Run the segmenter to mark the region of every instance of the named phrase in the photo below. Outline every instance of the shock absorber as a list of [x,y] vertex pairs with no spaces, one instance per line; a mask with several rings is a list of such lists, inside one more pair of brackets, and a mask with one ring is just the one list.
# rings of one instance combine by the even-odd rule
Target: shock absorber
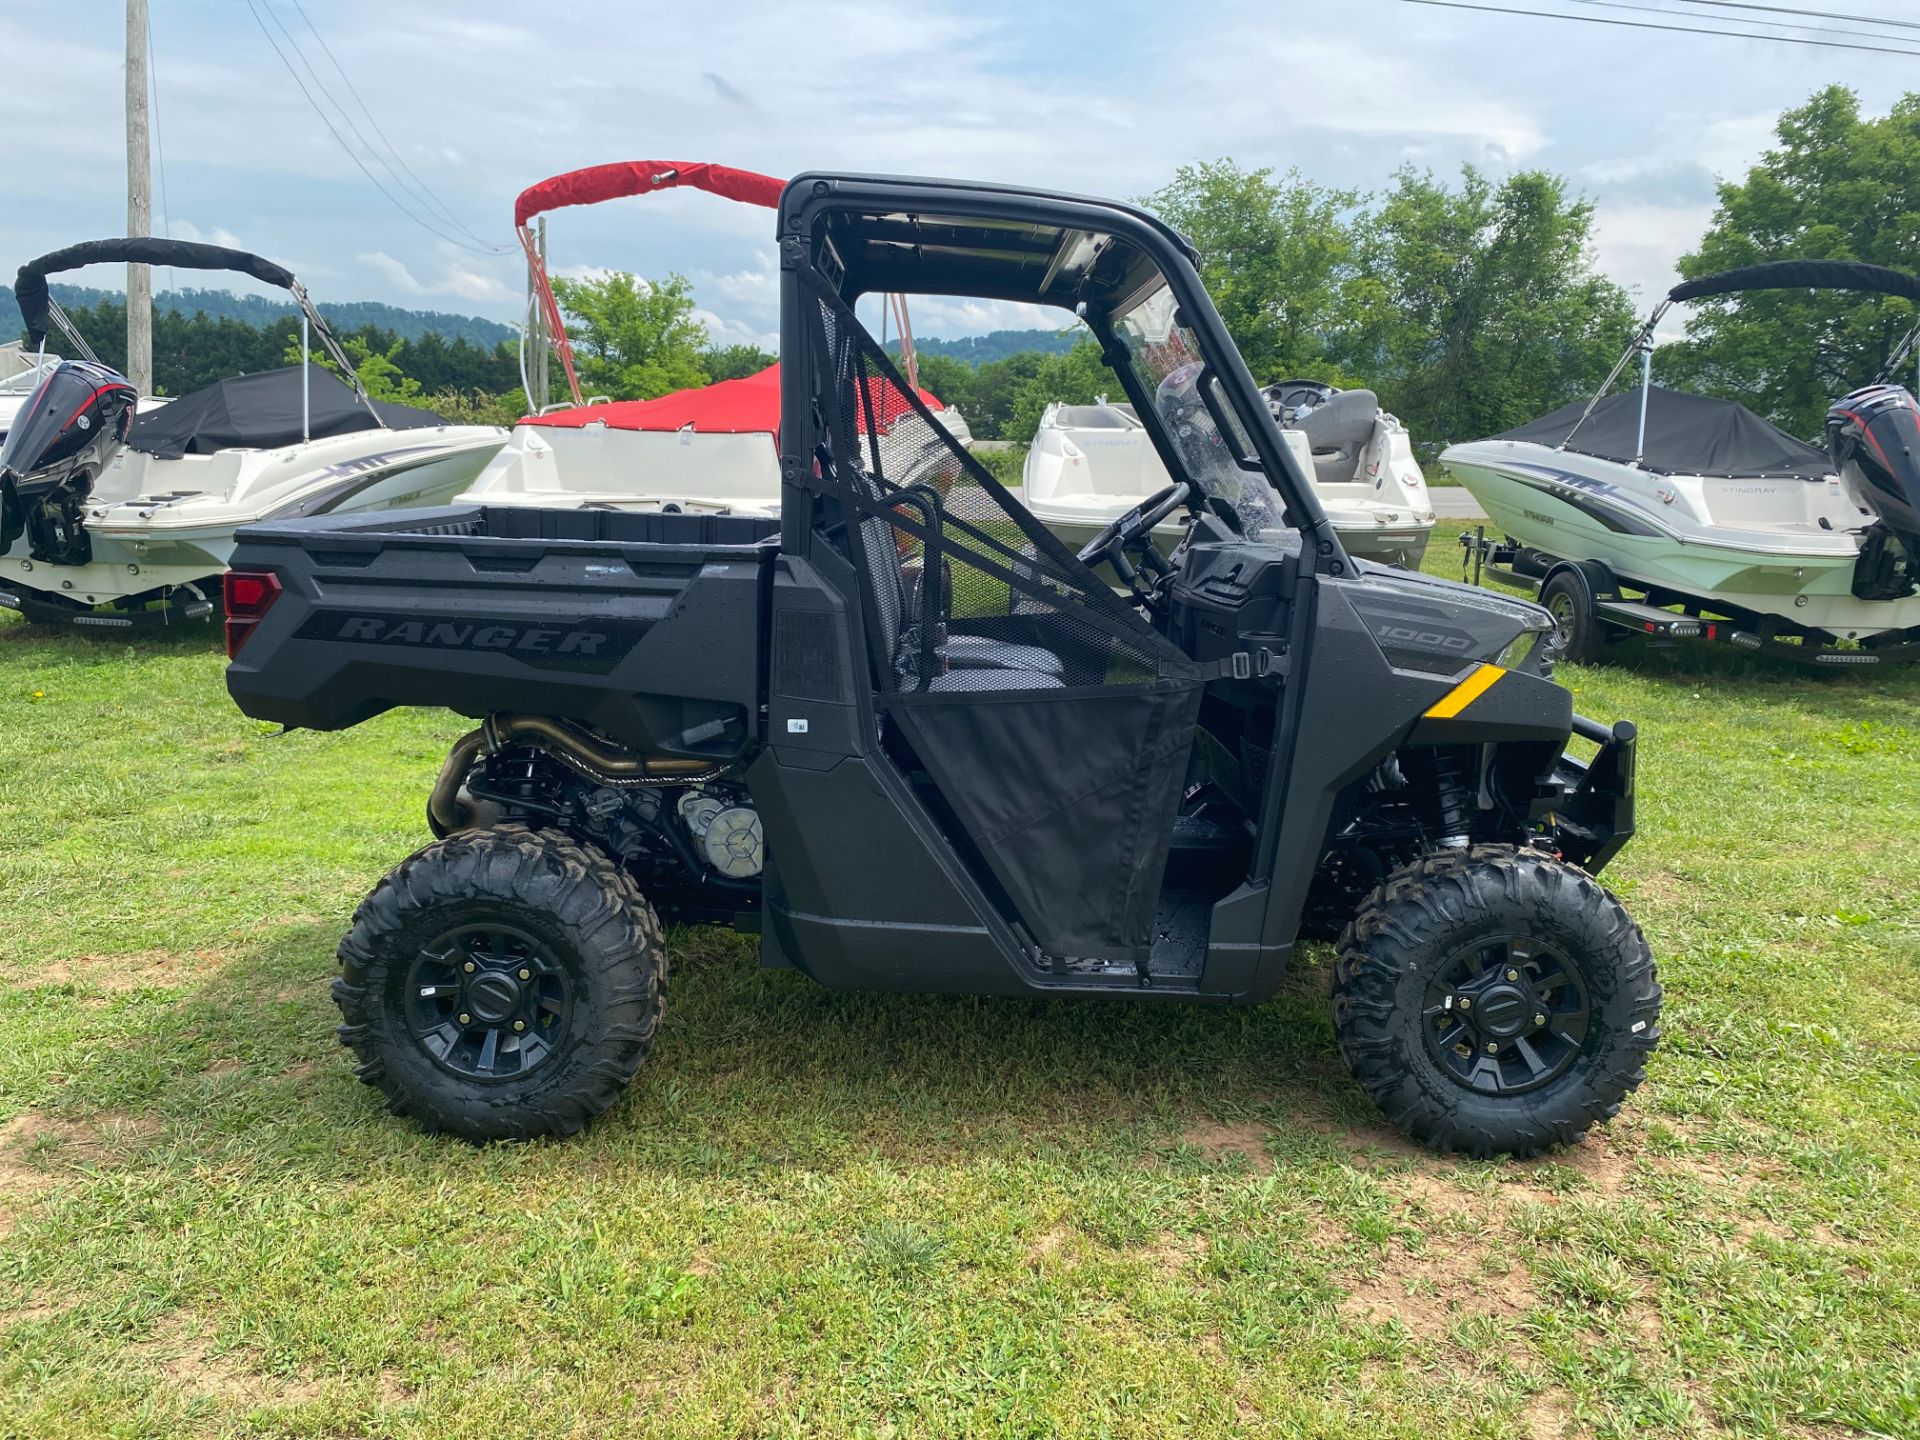
[[1440,822],[1440,845],[1450,848],[1465,848],[1471,844],[1470,831],[1473,813],[1469,751],[1459,747],[1443,747],[1430,752],[1429,771]]

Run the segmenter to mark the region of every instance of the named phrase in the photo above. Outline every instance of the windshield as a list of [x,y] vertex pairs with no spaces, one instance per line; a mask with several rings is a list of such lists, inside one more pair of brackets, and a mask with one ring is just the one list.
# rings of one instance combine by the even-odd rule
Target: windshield
[[48,352],[44,358],[18,351],[0,350],[0,395],[29,395],[38,385],[41,379],[61,362],[62,357]]
[[1171,437],[1186,477],[1238,517],[1242,533],[1250,538],[1286,528],[1279,501],[1262,471],[1243,467],[1236,455],[1253,455],[1248,437],[1236,430],[1231,446],[1222,435],[1201,393],[1202,381],[1215,387],[1222,414],[1233,415],[1220,393],[1196,337],[1183,321],[1170,289],[1163,279],[1141,299],[1115,317],[1114,330],[1145,393],[1152,395],[1155,408]]

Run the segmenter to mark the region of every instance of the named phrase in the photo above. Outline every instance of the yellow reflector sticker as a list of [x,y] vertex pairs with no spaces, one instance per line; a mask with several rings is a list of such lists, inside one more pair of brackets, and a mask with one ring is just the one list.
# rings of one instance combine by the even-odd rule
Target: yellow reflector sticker
[[1506,673],[1501,667],[1490,664],[1482,664],[1425,712],[1425,718],[1444,719],[1455,717],[1489,689]]

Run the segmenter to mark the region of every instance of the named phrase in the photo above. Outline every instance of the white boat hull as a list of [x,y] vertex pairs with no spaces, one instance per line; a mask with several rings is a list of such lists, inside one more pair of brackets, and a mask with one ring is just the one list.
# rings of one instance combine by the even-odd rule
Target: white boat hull
[[1523,546],[1558,558],[1598,560],[1628,584],[1727,607],[1727,612],[1770,616],[1841,639],[1859,640],[1920,625],[1920,595],[1894,601],[1865,601],[1850,593],[1861,531],[1871,518],[1838,475],[1823,482],[1796,478],[1752,479],[1654,474],[1612,461],[1523,441],[1489,440],[1450,447],[1441,458],[1479,502],[1495,526]]
[[212,599],[232,554],[236,529],[263,520],[443,505],[468,486],[506,439],[506,432],[495,427],[451,426],[403,431],[365,431],[272,450],[234,450],[164,459],[123,448],[95,483],[83,517],[93,557],[86,565],[53,565],[32,560],[24,535],[0,559],[0,593],[65,608],[163,599],[177,589]]

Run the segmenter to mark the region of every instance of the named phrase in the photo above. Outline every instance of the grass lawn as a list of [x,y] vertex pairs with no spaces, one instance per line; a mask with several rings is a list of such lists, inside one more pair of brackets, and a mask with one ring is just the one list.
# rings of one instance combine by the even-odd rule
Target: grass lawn
[[[751,941],[680,934],[663,1039],[628,1098],[578,1140],[485,1150],[427,1137],[381,1111],[332,1038],[331,951],[360,895],[426,836],[423,798],[459,720],[398,713],[343,734],[273,737],[227,701],[213,632],[125,640],[37,631],[0,620],[0,1435],[884,1435],[1773,1436],[1920,1436],[1920,670],[1809,676],[1719,650],[1624,648],[1613,666],[1564,672],[1584,713],[1642,724],[1641,835],[1608,876],[1648,931],[1667,991],[1666,1043],[1622,1119],[1584,1147],[1531,1163],[1464,1164],[1415,1152],[1382,1129],[1341,1068],[1326,1019],[1327,951],[1311,948],[1281,998],[1255,1010],[843,995],[755,966]],[[1432,566],[1458,573],[1447,532]]]

